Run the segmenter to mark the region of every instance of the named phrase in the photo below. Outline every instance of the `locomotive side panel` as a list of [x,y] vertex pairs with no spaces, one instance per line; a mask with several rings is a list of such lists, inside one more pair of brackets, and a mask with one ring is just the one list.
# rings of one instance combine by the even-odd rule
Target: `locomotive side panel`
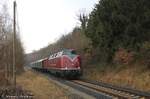
[[43,62],[43,69],[47,69],[46,68],[48,64],[48,59],[45,59]]
[[61,67],[61,58],[59,57],[57,58],[53,58],[55,59],[48,60],[48,63],[46,67],[44,68],[51,69],[60,69]]

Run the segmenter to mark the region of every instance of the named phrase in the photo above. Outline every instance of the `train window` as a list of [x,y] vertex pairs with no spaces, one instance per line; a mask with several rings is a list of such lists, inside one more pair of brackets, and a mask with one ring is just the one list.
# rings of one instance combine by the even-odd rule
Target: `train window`
[[67,55],[68,53],[67,49],[66,51],[65,49],[63,52],[63,55]]
[[69,55],[76,54],[76,51],[74,50],[64,50],[63,53],[63,55]]
[[77,51],[73,50],[72,49],[71,54],[76,54],[76,52]]

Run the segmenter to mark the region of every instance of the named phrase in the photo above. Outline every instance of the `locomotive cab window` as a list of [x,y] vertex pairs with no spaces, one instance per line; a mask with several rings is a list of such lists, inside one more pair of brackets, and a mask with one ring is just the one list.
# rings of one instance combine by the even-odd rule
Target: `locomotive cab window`
[[76,51],[74,50],[64,50],[63,53],[63,55],[75,55],[76,53]]
[[75,50],[73,50],[72,49],[71,54],[77,54]]

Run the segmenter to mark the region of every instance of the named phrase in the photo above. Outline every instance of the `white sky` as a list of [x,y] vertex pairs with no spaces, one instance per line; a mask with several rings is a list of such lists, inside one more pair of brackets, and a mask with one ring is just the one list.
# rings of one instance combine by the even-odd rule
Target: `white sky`
[[[37,50],[49,44],[54,42],[63,34],[65,34],[71,31],[75,26],[79,25],[78,18],[77,20],[77,16],[81,11],[85,10],[86,13],[89,13],[97,2],[99,1],[97,0],[16,0],[17,4],[18,19],[20,28],[20,33],[23,45],[26,53],[32,52],[33,50]],[[9,0],[8,6],[12,6],[13,0]]]

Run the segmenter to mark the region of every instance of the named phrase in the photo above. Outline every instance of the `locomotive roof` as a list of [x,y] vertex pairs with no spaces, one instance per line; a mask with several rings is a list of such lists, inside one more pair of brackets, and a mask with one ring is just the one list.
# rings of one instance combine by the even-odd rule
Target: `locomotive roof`
[[64,52],[65,53],[67,51],[74,51],[76,49],[64,49],[62,50],[52,54],[47,58],[50,59],[54,59],[54,58],[62,56]]
[[31,64],[39,62],[41,62],[46,59],[51,59],[61,56],[63,52],[68,51],[72,51],[76,49],[62,49],[62,50],[51,54],[47,57],[39,60],[33,61],[35,62],[31,62]]

